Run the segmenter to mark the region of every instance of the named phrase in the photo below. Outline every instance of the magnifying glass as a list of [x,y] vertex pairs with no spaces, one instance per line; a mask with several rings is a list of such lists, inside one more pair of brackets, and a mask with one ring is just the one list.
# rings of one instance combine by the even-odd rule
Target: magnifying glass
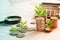
[[16,24],[20,22],[21,21],[21,17],[19,16],[9,16],[7,17],[6,17],[4,21],[0,21],[0,23],[12,24]]

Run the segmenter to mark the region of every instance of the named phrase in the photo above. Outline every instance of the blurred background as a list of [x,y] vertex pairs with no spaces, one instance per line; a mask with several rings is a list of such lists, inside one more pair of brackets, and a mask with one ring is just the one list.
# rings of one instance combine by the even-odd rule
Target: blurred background
[[43,2],[49,2],[60,3],[60,0],[0,0],[0,21],[4,20],[7,16],[16,15],[23,17],[22,18],[22,20],[26,20],[26,21],[30,22],[30,19],[31,21],[34,16],[34,6],[38,4],[38,5],[42,3]]

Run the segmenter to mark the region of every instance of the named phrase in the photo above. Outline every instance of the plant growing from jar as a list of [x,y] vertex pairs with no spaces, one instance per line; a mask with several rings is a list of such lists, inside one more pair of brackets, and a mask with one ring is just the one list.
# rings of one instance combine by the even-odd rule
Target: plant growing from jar
[[16,37],[21,38],[22,38],[26,35],[22,33],[28,32],[27,31],[27,22],[26,21],[22,21],[22,19],[18,25],[17,24],[18,30],[20,33],[17,34]]
[[20,25],[19,30],[22,34],[23,33],[27,32],[27,27],[28,29],[27,24],[27,22],[25,21],[20,21]]
[[36,18],[36,22],[37,30],[39,31],[43,31],[44,30],[44,26],[45,22],[44,24],[45,20],[44,22],[45,18],[44,18],[47,13],[45,11],[45,7],[44,6],[40,6],[36,5],[35,8],[35,14],[39,17]]
[[51,17],[51,18],[53,21],[53,28],[56,28],[57,26],[58,17],[57,17],[56,13],[53,13]]
[[17,28],[13,26],[10,31],[10,34],[13,35],[17,35],[19,31],[18,30]]
[[45,31],[50,32],[53,25],[53,20],[49,20],[51,21],[46,21],[45,24]]

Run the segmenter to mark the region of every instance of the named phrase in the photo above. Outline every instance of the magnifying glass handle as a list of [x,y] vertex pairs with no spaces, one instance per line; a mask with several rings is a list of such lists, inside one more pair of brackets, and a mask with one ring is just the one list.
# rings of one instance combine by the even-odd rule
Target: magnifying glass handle
[[6,21],[0,21],[0,23],[4,23]]

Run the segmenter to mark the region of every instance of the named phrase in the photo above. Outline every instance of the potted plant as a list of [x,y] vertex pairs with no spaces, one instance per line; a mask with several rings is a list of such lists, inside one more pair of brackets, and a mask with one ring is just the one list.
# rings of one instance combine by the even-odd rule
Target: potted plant
[[44,29],[44,24],[45,20],[44,22],[45,18],[43,17],[48,13],[45,12],[45,8],[46,7],[42,6],[41,7],[37,5],[36,4],[35,9],[36,7],[35,12],[38,17],[36,18],[36,22],[37,30],[39,31],[43,31]]
[[17,35],[19,31],[18,30],[16,27],[12,27],[10,31],[10,34],[13,35]]
[[51,18],[53,21],[53,28],[56,28],[57,26],[57,20],[58,18],[56,14],[54,14],[56,13],[52,14]]
[[27,22],[25,20],[24,22],[22,21],[21,20],[19,30],[22,34],[23,33],[27,32],[27,24],[26,26]]
[[51,29],[53,25],[53,20],[49,20],[51,21],[47,21],[45,24],[45,31],[47,32],[51,32],[52,30]]

